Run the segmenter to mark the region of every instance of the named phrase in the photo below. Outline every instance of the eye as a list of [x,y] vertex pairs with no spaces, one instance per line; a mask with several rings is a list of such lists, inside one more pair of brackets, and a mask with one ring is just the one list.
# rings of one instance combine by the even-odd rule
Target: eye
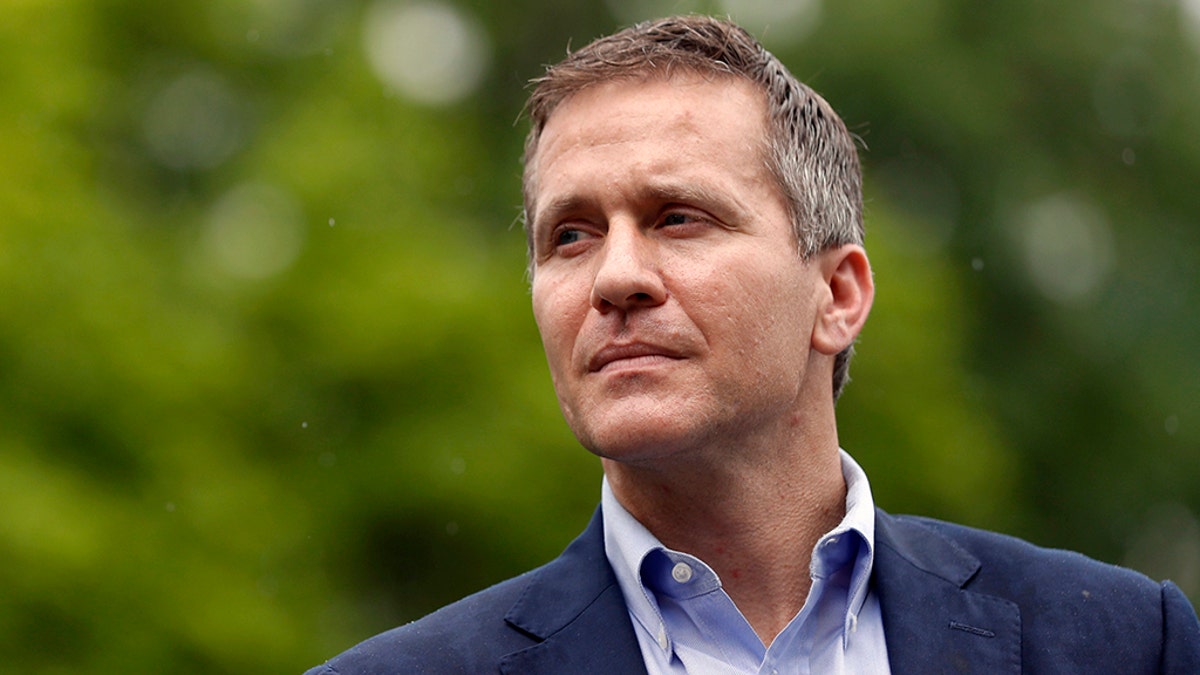
[[563,228],[554,233],[554,246],[564,246],[575,243],[583,239],[584,234],[581,230],[569,228]]
[[597,236],[591,228],[570,223],[563,223],[550,232],[548,239],[548,249],[545,253],[565,257],[572,257],[581,253],[586,247],[586,242]]
[[714,221],[707,214],[691,209],[674,208],[668,211],[663,212],[658,221],[657,228],[668,228],[674,230],[679,229],[678,234],[703,231],[707,225],[711,225]]

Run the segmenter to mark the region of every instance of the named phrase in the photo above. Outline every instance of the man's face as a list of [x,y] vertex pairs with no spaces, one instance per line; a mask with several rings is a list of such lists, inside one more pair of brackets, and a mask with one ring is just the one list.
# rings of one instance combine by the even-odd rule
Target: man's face
[[534,159],[532,303],[564,417],[583,445],[603,457],[626,462],[650,461],[705,447],[716,449],[803,424],[805,405],[817,391],[829,398],[830,368],[815,360],[809,346],[822,282],[818,266],[804,263],[796,250],[783,195],[767,170],[763,150],[766,113],[762,94],[745,80],[677,74],[668,79],[621,81],[590,87],[568,99],[549,118]]

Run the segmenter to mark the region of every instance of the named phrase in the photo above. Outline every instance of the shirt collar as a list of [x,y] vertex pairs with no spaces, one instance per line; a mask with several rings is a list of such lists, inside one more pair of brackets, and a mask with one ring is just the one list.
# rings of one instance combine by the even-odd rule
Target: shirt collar
[[655,636],[662,650],[670,650],[670,645],[663,619],[651,592],[643,584],[639,573],[643,560],[652,552],[665,550],[661,542],[618,502],[605,476],[602,483],[601,507],[603,520],[606,555],[617,579],[630,613],[650,634]]
[[[856,628],[858,615],[866,599],[874,557],[874,506],[867,475],[846,451],[839,450],[842,471],[847,486],[846,512],[841,522],[818,541],[812,556],[811,571],[814,576],[827,575],[854,562],[848,582],[844,637],[845,645]],[[603,518],[606,556],[615,574],[631,615],[652,635],[656,636],[661,648],[670,651],[670,639],[652,592],[644,585],[640,572],[646,557],[655,552],[669,552],[673,558],[687,555],[670,551],[620,504],[605,477],[602,483],[601,507]]]
[[867,598],[870,577],[873,567],[875,510],[868,480],[865,473],[847,452],[840,450],[843,475],[847,486],[846,513],[840,524],[819,539],[811,558],[810,569],[814,578],[828,576],[851,565],[847,582],[847,602],[844,631],[844,644],[848,644],[851,635],[856,631],[858,616]]

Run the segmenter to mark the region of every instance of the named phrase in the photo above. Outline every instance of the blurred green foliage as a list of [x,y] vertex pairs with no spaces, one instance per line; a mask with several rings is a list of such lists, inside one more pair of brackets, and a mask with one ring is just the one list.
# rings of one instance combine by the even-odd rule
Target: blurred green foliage
[[599,464],[577,446],[560,419],[530,314],[518,217],[524,82],[576,45],[638,18],[673,11],[732,13],[829,100],[865,142],[869,242],[879,293],[839,415],[843,443],[868,469],[880,505],[995,528],[1173,578],[1200,599],[1200,388],[1198,266],[1200,259],[1200,8],[1194,0],[769,2],[482,2],[251,0],[159,3],[146,0],[13,0],[0,9],[0,499],[0,647],[8,671],[38,673],[294,673],[368,636],[552,557],[583,526],[598,498]]

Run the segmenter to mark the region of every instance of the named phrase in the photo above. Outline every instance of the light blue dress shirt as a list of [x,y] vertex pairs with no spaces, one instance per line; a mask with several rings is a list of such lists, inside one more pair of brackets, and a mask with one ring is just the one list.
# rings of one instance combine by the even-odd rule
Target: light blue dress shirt
[[841,451],[842,470],[847,484],[846,513],[840,524],[821,538],[813,550],[810,567],[812,586],[801,610],[767,648],[721,586],[721,581],[712,569],[696,557],[666,548],[618,502],[605,479],[601,499],[607,557],[615,573],[631,615],[645,664],[651,675],[671,673],[714,674],[752,673],[770,675],[863,673],[890,674],[878,600],[869,585],[874,556],[874,505],[866,475],[848,453]]

